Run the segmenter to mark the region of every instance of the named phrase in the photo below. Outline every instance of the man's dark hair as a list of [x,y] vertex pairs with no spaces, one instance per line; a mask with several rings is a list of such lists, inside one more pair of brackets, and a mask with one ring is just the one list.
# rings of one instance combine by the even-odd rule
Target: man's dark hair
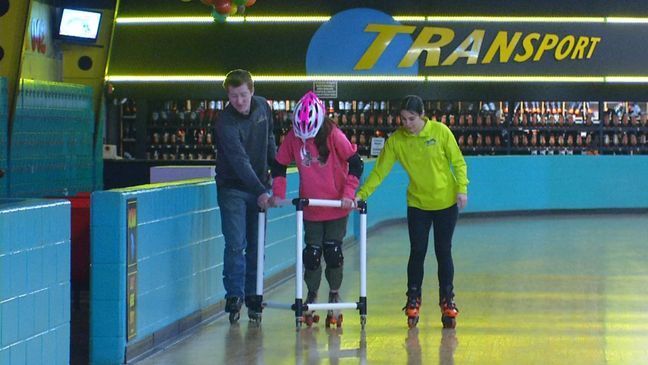
[[252,78],[252,76],[249,71],[241,69],[231,70],[227,75],[223,83],[223,88],[227,91],[229,87],[238,87],[244,84],[246,84],[251,92],[254,90],[254,84]]

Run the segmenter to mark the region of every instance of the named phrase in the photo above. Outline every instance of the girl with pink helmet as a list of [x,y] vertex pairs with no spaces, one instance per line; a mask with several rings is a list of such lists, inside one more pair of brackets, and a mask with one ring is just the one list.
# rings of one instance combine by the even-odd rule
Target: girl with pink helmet
[[[344,134],[331,119],[326,116],[325,106],[315,93],[309,91],[298,102],[293,113],[293,128],[286,136],[277,153],[275,162],[271,168],[273,179],[272,189],[274,194],[269,203],[274,206],[286,197],[286,170],[288,165],[295,162],[299,173],[299,197],[317,199],[342,200],[342,208],[318,207],[304,207],[304,215],[305,247],[303,251],[303,259],[305,270],[304,277],[308,290],[306,303],[312,303],[316,301],[321,280],[322,260],[326,264],[325,275],[329,285],[329,302],[340,302],[339,291],[343,277],[343,264],[342,241],[345,236],[348,216],[354,204],[355,191],[358,186],[363,169],[363,162],[357,152],[357,146],[350,143]],[[326,321],[327,326],[334,324],[340,326],[342,318],[341,314],[329,310]],[[309,326],[320,318],[309,311],[305,316],[305,322]]]

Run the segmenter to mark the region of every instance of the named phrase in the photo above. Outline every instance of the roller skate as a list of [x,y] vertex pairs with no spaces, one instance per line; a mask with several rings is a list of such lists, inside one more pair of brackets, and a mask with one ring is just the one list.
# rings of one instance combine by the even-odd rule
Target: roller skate
[[419,315],[421,304],[421,297],[414,295],[408,295],[406,303],[402,310],[404,311],[407,318],[408,327],[411,329],[416,327],[419,321]]
[[[318,323],[320,319],[319,315],[314,313],[314,310],[307,310],[305,311],[304,312],[304,322],[308,327],[312,327],[313,323]],[[318,293],[309,291],[307,296],[306,303],[307,304],[315,303],[317,298],[317,294]]]
[[456,318],[459,314],[459,311],[454,302],[452,298],[448,299],[443,297],[440,302],[440,308],[442,315],[441,320],[444,328],[456,328]]
[[[333,326],[340,328],[342,325],[343,320],[343,316],[340,310],[329,310],[327,314],[326,321],[326,327],[329,328]],[[331,291],[329,294],[329,303],[338,303],[342,301],[337,291]]]
[[244,302],[238,297],[226,297],[225,312],[229,313],[229,321],[231,325],[237,323],[240,317],[240,310]]
[[262,297],[257,295],[251,295],[245,297],[245,303],[248,309],[248,317],[251,322],[258,324],[260,324],[262,317]]

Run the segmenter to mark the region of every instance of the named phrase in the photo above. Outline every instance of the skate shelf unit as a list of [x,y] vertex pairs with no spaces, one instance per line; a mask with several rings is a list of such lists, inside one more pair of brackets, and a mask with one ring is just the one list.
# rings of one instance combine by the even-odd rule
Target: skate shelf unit
[[[648,103],[627,101],[549,101],[545,100],[527,101],[449,101],[425,100],[426,115],[450,127],[464,155],[561,155],[584,154],[648,154]],[[146,160],[198,160],[213,161],[216,157],[213,132],[214,124],[228,101],[203,99],[147,100],[143,102],[127,98],[120,108],[120,151],[129,153],[133,157]],[[398,108],[400,100],[356,100],[326,99],[325,103],[328,115],[357,147],[362,156],[371,156],[372,139],[389,137],[401,124]],[[268,99],[274,115],[274,132],[278,146],[291,128],[291,117],[296,99]],[[145,133],[136,133],[136,116],[142,112],[145,117]]]

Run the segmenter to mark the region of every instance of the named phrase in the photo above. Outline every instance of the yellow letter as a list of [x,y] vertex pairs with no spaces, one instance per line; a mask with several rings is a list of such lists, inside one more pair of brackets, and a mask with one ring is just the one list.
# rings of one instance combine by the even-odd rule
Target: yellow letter
[[599,42],[601,41],[601,38],[599,37],[591,37],[591,43],[589,51],[587,55],[588,60],[593,54],[594,50]]
[[[559,61],[565,59],[571,52],[574,47],[575,41],[575,37],[571,35],[567,36],[561,40],[556,49],[555,54],[555,59]],[[563,50],[564,46],[568,43],[569,44],[567,49]]]
[[[422,51],[427,51],[426,66],[438,66],[440,55],[440,48],[450,43],[454,37],[454,31],[448,28],[430,27],[425,27],[418,36],[409,50],[398,66],[400,68],[406,68],[412,66],[420,55]],[[441,36],[438,41],[430,43],[430,39],[436,35]]]
[[585,49],[589,43],[589,37],[580,36],[574,49],[574,53],[572,54],[571,59],[582,59],[584,55]]
[[530,33],[524,38],[523,43],[523,47],[525,51],[523,54],[517,54],[514,58],[515,61],[519,63],[527,61],[533,54],[534,50],[534,46],[533,41],[536,41],[540,39],[540,33]]
[[375,64],[387,47],[398,33],[403,33],[410,34],[414,32],[416,28],[412,26],[388,25],[382,24],[368,24],[364,31],[367,32],[379,32],[375,39],[354,67],[355,70],[372,69]]
[[[467,36],[464,40],[446,59],[441,65],[445,66],[454,64],[459,57],[467,57],[467,64],[476,64],[480,51],[483,41],[485,30],[475,29],[471,34]],[[467,49],[470,47],[470,50]]]
[[539,61],[541,58],[544,52],[550,49],[552,49],[557,45],[559,38],[556,34],[546,34],[543,39],[540,45],[534,58],[533,57],[533,61]]
[[499,62],[504,63],[508,62],[515,48],[521,37],[522,32],[515,32],[512,38],[510,43],[507,43],[507,31],[499,31],[482,61],[482,64],[489,64],[492,60],[498,51],[500,52],[499,57]]

